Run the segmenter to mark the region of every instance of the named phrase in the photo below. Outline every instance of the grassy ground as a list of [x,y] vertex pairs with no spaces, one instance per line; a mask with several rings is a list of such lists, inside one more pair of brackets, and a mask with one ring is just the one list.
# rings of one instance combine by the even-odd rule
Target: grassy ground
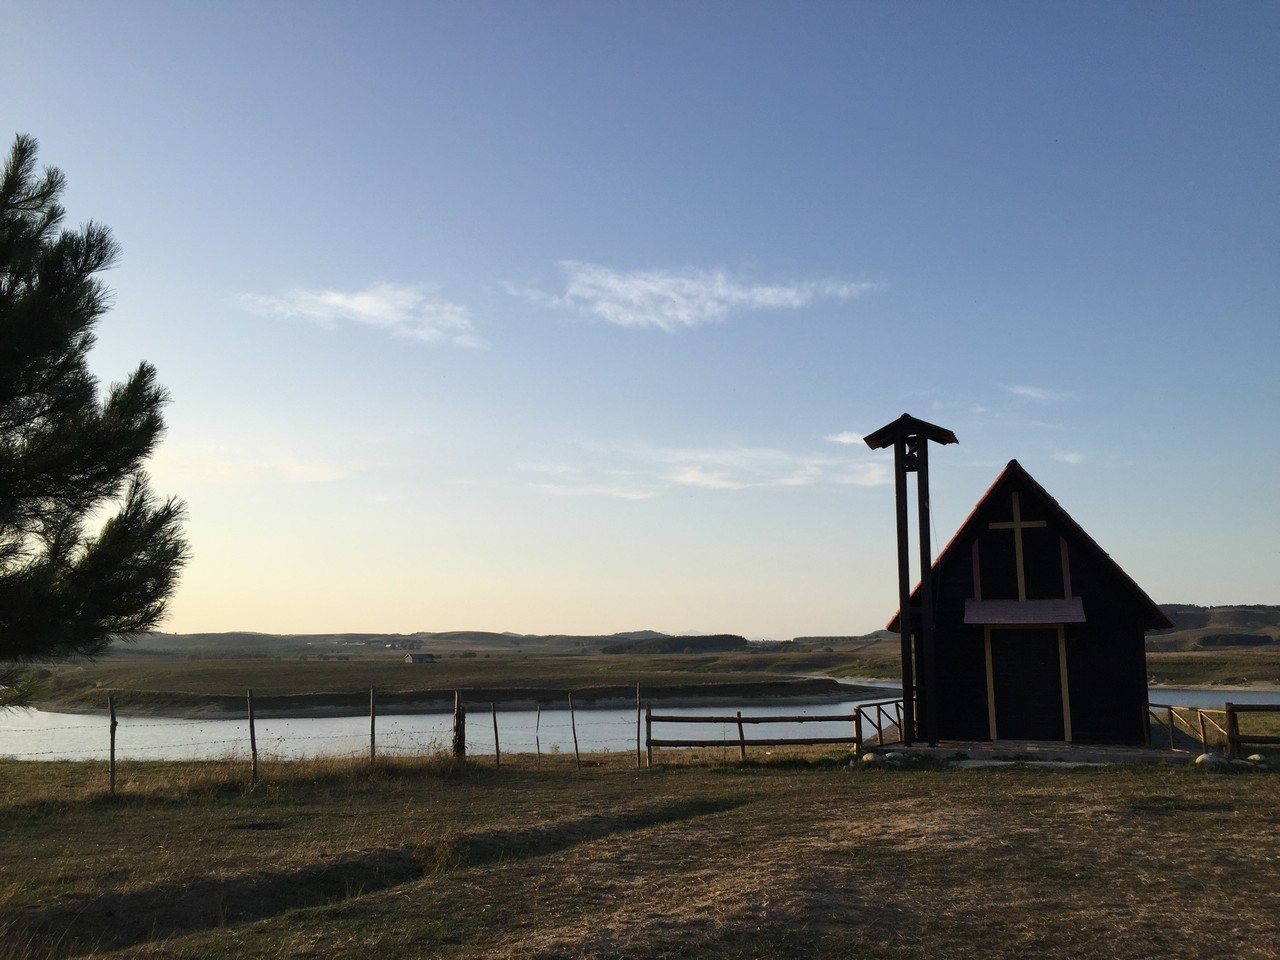
[[1280,684],[1280,651],[1267,648],[1236,648],[1232,649],[1147,654],[1148,673],[1159,682],[1186,685],[1203,685],[1216,684],[1245,685],[1261,683]]
[[1280,773],[1209,774],[1197,768],[1137,767],[1066,770],[846,769],[836,762],[700,763],[683,753],[667,766],[637,772],[630,755],[599,756],[578,773],[569,758],[505,758],[502,770],[423,757],[369,768],[352,759],[267,765],[257,786],[246,785],[243,764],[131,764],[121,769],[119,798],[106,798],[103,764],[0,762],[0,814],[6,854],[0,885],[0,955],[9,957],[314,958],[855,957],[1280,958]]

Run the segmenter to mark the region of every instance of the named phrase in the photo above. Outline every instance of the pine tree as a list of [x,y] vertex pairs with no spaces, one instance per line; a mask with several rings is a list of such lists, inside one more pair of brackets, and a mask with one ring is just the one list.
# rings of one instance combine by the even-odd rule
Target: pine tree
[[[86,363],[96,324],[108,309],[109,293],[96,275],[114,264],[119,253],[107,227],[90,222],[75,230],[62,228],[64,176],[55,167],[36,172],[37,141],[18,135],[0,177],[0,707],[25,702],[32,694],[30,663],[99,655],[115,638],[150,629],[160,621],[188,551],[181,531],[185,507],[173,498],[159,503],[151,493],[142,467],[164,430],[161,409],[168,399],[151,365],[143,362],[126,381],[113,385],[104,397]],[[95,535],[85,532],[88,519],[112,513]]]

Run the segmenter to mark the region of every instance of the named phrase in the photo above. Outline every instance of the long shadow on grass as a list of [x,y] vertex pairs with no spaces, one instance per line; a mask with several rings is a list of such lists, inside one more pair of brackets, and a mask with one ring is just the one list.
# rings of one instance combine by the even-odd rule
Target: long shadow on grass
[[23,906],[12,904],[0,911],[0,947],[22,945],[25,956],[64,957],[91,950],[112,950],[199,931],[265,919],[294,909],[322,906],[408,883],[434,872],[547,855],[609,835],[725,811],[746,804],[745,799],[710,799],[658,804],[621,811],[611,815],[591,815],[520,828],[466,832],[437,840],[340,854],[287,870],[194,879],[96,896],[71,895],[49,904]]

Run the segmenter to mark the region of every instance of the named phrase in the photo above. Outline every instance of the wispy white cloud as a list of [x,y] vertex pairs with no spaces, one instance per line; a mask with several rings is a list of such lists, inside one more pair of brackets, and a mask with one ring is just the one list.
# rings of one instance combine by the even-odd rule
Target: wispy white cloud
[[593,447],[584,464],[571,468],[558,465],[554,472],[530,463],[519,468],[524,472],[542,475],[532,486],[555,493],[624,496],[629,499],[646,499],[680,488],[721,491],[769,488],[795,488],[828,485],[880,486],[891,482],[891,471],[883,460],[872,457],[835,456],[762,447],[664,447],[634,444]]
[[554,296],[540,291],[507,287],[511,293],[554,306],[569,309],[622,327],[650,327],[669,331],[724,320],[733,312],[766,309],[799,309],[821,299],[847,300],[860,296],[875,285],[834,280],[768,284],[754,283],[734,278],[725,271],[695,269],[623,271],[580,261],[563,261],[559,264],[566,277],[563,293]]
[[881,485],[891,480],[889,470],[879,459],[847,457],[759,447],[655,448],[634,448],[637,458],[646,458],[658,464],[670,463],[675,468],[662,474],[665,478],[680,485],[716,489],[737,489],[771,487],[804,487],[825,484]]
[[824,439],[829,442],[845,445],[856,445],[864,443],[864,435],[855,432],[848,431],[826,436]]
[[1009,392],[1018,397],[1042,403],[1050,403],[1065,400],[1070,398],[1069,394],[1064,393],[1041,387],[1026,385],[1013,385],[1004,387]]
[[177,487],[188,484],[246,485],[262,483],[322,483],[342,480],[358,472],[361,466],[353,461],[303,456],[288,450],[250,450],[240,447],[206,443],[186,444],[171,441],[159,446],[149,465],[152,473]]
[[247,294],[238,298],[242,307],[258,314],[302,319],[326,326],[347,322],[381,329],[395,336],[427,343],[444,342],[463,347],[477,347],[483,345],[476,335],[469,310],[466,306],[443,299],[434,285],[380,283],[362,290],[346,292],[326,289],[299,289],[277,296]]
[[529,486],[557,496],[581,496],[602,497],[637,501],[651,499],[658,495],[658,491],[638,488],[605,484],[549,483],[534,483]]
[[516,469],[523,472],[559,477],[573,476],[580,473],[579,468],[569,464],[551,461],[531,461],[518,464]]
[[1052,459],[1066,464],[1075,465],[1082,463],[1084,459],[1083,455],[1077,452],[1071,451],[1065,451],[1052,454]]
[[670,474],[668,478],[671,482],[681,486],[688,486],[709,489],[741,489],[747,484],[732,479],[724,472],[708,470],[701,466],[693,465],[683,467]]

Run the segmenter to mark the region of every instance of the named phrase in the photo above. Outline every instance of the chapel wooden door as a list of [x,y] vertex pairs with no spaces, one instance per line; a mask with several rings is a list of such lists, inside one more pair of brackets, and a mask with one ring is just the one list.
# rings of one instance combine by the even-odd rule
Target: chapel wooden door
[[1022,627],[991,630],[991,667],[995,714],[996,738],[1000,740],[1061,741],[1065,738],[1058,632],[1056,628],[1031,628]]

